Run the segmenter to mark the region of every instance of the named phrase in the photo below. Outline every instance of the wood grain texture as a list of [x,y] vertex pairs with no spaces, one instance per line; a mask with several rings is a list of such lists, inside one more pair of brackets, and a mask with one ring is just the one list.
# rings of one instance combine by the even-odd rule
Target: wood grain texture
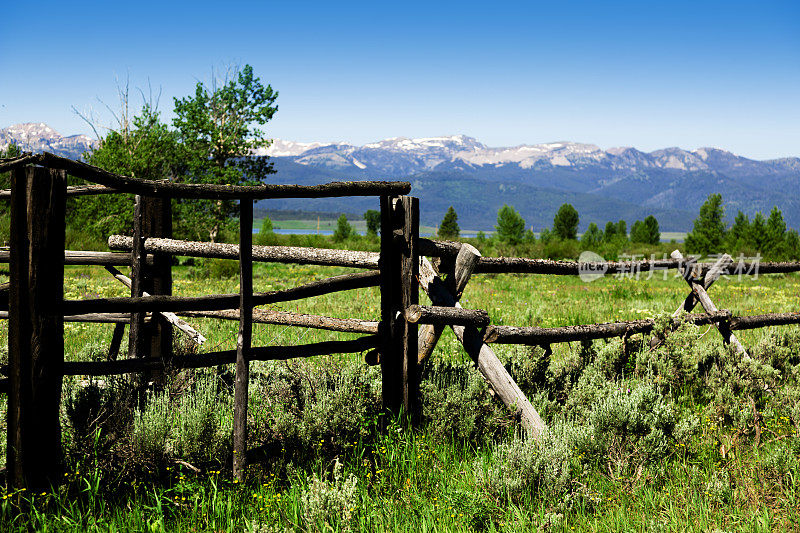
[[489,325],[490,319],[487,311],[479,309],[467,309],[454,307],[428,306],[413,305],[405,309],[405,318],[409,323],[440,325],[442,326],[451,325],[473,326],[479,328]]
[[253,200],[243,200],[239,201],[239,234],[240,246],[239,269],[240,285],[239,300],[239,329],[237,341],[234,393],[233,450],[233,476],[243,482],[246,468],[248,402],[249,380],[249,359],[252,337],[253,287],[252,249]]
[[[470,244],[465,243],[460,246],[459,252],[453,265],[453,270],[444,283],[455,297],[456,301],[459,300],[481,256],[480,252]],[[418,362],[420,363],[431,355],[446,326],[432,324],[420,326],[418,337]]]
[[[358,251],[282,246],[253,246],[253,260],[257,262],[267,262],[305,264],[373,269],[378,269],[379,253]],[[150,253],[159,253],[208,258],[238,259],[239,251],[237,244],[215,243],[158,238],[148,238],[145,242],[145,250]],[[116,250],[131,250],[133,242],[132,236],[111,235],[108,240],[109,248]]]
[[64,356],[64,329],[60,306],[63,295],[66,192],[66,176],[63,172],[34,167],[16,169],[12,174],[10,282],[9,305],[9,401],[7,443],[8,480],[11,487],[33,490],[48,489],[61,480],[62,458],[59,410],[61,397]]
[[[240,297],[236,294],[225,294],[197,297],[155,296],[128,298],[122,297],[64,301],[63,306],[65,313],[75,315],[79,314],[108,312],[117,313],[127,313],[139,311],[161,312],[166,311],[176,312],[187,311],[211,311],[238,308]],[[376,286],[379,281],[380,272],[365,272],[367,273],[346,274],[304,284],[290,289],[257,293],[253,294],[253,305],[264,305],[307,298],[336,292]]]

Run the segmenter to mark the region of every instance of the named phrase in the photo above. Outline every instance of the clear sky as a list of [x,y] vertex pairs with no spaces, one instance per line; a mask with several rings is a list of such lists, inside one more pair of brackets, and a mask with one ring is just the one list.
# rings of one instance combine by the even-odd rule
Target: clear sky
[[131,88],[161,88],[161,111],[169,119],[173,97],[190,95],[197,80],[209,80],[212,69],[233,63],[253,65],[256,75],[280,92],[278,113],[267,129],[269,136],[297,141],[340,140],[359,144],[394,136],[417,137],[464,133],[494,147],[564,140],[593,143],[603,148],[626,145],[648,151],[673,145],[689,149],[713,145],[756,159],[800,155],[800,1],[708,2],[614,2],[610,1],[560,2],[281,2],[81,2],[7,2],[0,20],[0,128],[19,122],[46,122],[63,134],[92,132],[70,109],[93,109],[109,120],[100,101],[117,106],[115,79],[130,79]]

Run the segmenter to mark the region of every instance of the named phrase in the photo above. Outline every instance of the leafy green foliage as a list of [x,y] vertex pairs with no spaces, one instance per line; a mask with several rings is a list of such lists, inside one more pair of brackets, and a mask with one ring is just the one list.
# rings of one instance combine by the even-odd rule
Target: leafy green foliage
[[517,244],[522,241],[524,235],[525,221],[517,211],[511,206],[504,204],[498,212],[496,229],[498,238],[503,242],[513,245]]
[[630,242],[657,245],[660,241],[660,234],[659,225],[655,217],[650,215],[642,221],[635,221],[631,229]]
[[[175,179],[183,172],[185,152],[179,143],[176,133],[172,131],[161,121],[159,113],[146,103],[139,114],[133,117],[129,125],[125,122],[119,131],[111,131],[100,142],[97,148],[86,154],[85,158],[88,163],[114,173],[150,180]],[[67,222],[71,226],[103,239],[112,234],[131,234],[133,225],[133,195],[116,194],[70,197],[67,206]]]
[[458,238],[460,234],[460,229],[457,221],[458,217],[454,208],[450,206],[444,216],[439,226],[438,232],[438,236],[443,239],[453,240]]
[[606,242],[612,242],[617,235],[617,226],[613,222],[609,221],[606,225],[603,234],[603,240]]
[[627,231],[627,225],[625,220],[621,220],[617,221],[616,234],[621,237],[626,237],[626,239],[628,234]]
[[581,240],[581,244],[586,247],[594,247],[600,245],[603,241],[604,236],[595,223],[590,223],[590,224],[586,232],[582,236]]
[[[187,155],[187,170],[183,178],[186,182],[228,185],[249,185],[263,182],[274,170],[267,156],[254,156],[253,151],[269,146],[269,141],[259,127],[265,125],[278,109],[274,104],[278,94],[268,85],[264,86],[259,78],[255,77],[251,65],[246,65],[218,86],[215,79],[210,88],[198,81],[193,96],[174,99],[174,124]],[[187,233],[205,233],[213,243],[222,228],[236,211],[235,201],[185,200],[178,202],[180,218]]]
[[381,216],[380,212],[376,210],[370,209],[364,213],[363,217],[366,222],[368,235],[376,236],[380,230]]

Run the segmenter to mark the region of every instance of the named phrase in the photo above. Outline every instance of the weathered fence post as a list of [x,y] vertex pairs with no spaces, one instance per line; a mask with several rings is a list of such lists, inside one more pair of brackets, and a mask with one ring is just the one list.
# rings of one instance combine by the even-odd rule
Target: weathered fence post
[[25,487],[31,490],[47,489],[60,479],[62,464],[61,437],[59,416],[64,360],[64,333],[61,307],[63,296],[66,191],[66,175],[63,171],[34,167],[14,169],[11,180],[10,283],[9,306],[9,360],[10,388],[8,398],[7,462],[9,486],[17,489]]
[[[144,204],[145,200],[141,195],[136,195],[135,199],[133,225],[133,245],[131,255],[131,297],[141,297],[145,291],[146,255],[144,248]],[[129,331],[129,358],[146,357],[149,346],[145,343],[144,326],[145,312],[136,312],[131,314],[131,319]],[[142,381],[147,382],[146,376]]]
[[[149,237],[159,237],[170,238],[172,234],[171,202],[169,198],[144,197],[137,195],[135,201],[133,246],[131,258],[131,296],[140,297],[146,292],[152,295],[171,295],[172,291],[171,256],[164,254],[154,254],[152,267],[146,263],[147,254],[144,248],[144,242]],[[144,357],[153,356],[168,360],[172,354],[172,326],[162,317],[154,315],[150,325],[144,324],[145,312],[132,314],[130,332],[129,357]]]
[[417,285],[419,262],[417,246],[419,237],[419,202],[417,198],[405,196],[397,197],[385,197],[381,198],[381,254],[380,258],[381,280],[381,320],[383,325],[381,354],[383,405],[388,412],[398,414],[403,410],[414,422],[418,416],[417,325],[409,323],[405,318],[404,312],[407,307],[418,303],[418,290]]
[[[704,289],[703,285],[697,282],[688,276],[688,272],[684,269],[684,274],[686,281],[690,287],[695,298],[701,305],[707,313],[714,313],[719,311]],[[721,321],[714,324],[722,336],[724,344],[731,344],[736,352],[745,359],[750,359],[744,347],[738,339],[732,332],[728,321]],[[672,258],[682,260],[683,257],[679,250],[674,250],[671,255]]]
[[[144,237],[172,238],[172,221],[171,198],[144,197],[143,226]],[[148,274],[145,279],[145,290],[152,295],[172,295],[172,256],[165,254],[153,253],[153,267],[147,267]],[[154,313],[152,319],[151,325],[145,328],[146,336],[150,346],[150,355],[168,361],[172,355],[172,337],[173,327],[162,315]]]
[[239,329],[237,344],[234,401],[233,469],[233,473],[236,479],[240,481],[244,479],[246,463],[249,369],[248,359],[251,346],[253,304],[252,249],[253,201],[249,199],[241,199],[239,204],[240,218],[239,246],[240,254],[239,262],[240,282]]

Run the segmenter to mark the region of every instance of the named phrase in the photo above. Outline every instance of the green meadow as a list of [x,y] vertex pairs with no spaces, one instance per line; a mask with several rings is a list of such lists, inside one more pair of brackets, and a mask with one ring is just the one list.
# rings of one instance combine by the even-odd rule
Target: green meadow
[[[21,494],[27,511],[15,516],[11,501],[20,495],[5,493],[0,504],[3,530],[82,531],[774,531],[798,530],[800,502],[797,498],[800,451],[800,334],[796,326],[740,332],[754,360],[746,364],[727,350],[712,327],[685,326],[654,352],[641,345],[649,339],[634,336],[624,350],[619,339],[554,346],[552,356],[540,348],[494,345],[496,352],[547,422],[550,431],[538,442],[520,437],[514,418],[491,394],[449,330],[421,371],[423,417],[417,429],[383,416],[380,410],[380,372],[359,354],[251,364],[249,445],[261,452],[243,484],[231,479],[232,367],[167,373],[166,381],[149,392],[146,403],[137,404],[132,382],[125,377],[91,380],[80,376],[64,378],[63,409],[64,483],[40,494]],[[531,275],[476,275],[469,283],[461,304],[488,310],[494,324],[553,326],[656,317],[672,312],[687,294],[686,282],[670,273],[637,279],[611,276],[589,283],[570,277]],[[721,279],[709,292],[718,307],[740,315],[798,310],[800,274]],[[235,262],[203,261],[174,268],[174,294],[187,296],[238,291]],[[378,320],[380,302],[377,288],[328,295],[274,307],[288,311]],[[125,296],[127,290],[100,267],[66,267],[65,298]],[[255,291],[282,289],[344,272],[339,268],[256,264]],[[104,359],[113,325],[65,324],[67,360]],[[300,328],[254,324],[253,345],[287,345],[348,338],[352,335]],[[236,348],[237,321],[187,320],[208,338],[200,351]],[[191,357],[198,349],[176,334],[174,341],[179,357]],[[7,359],[6,322],[0,323],[3,359]],[[3,396],[0,417],[5,447],[6,402]]]

